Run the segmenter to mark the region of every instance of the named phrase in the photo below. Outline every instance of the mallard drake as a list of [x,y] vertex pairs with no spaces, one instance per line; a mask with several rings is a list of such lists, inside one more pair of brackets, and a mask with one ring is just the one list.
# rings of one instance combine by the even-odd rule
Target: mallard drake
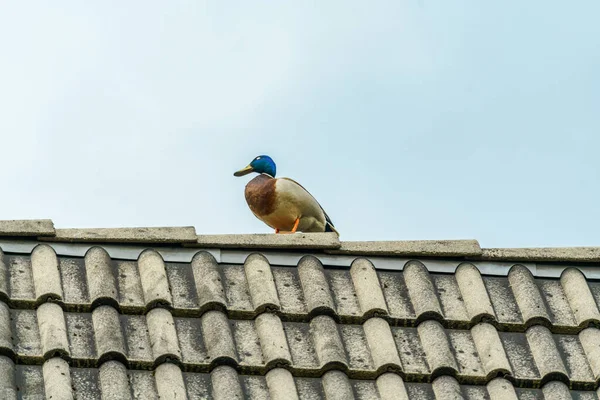
[[249,165],[233,174],[238,177],[254,172],[259,174],[248,183],[245,188],[245,196],[248,206],[256,217],[275,230],[275,233],[286,232],[294,233],[298,231],[305,232],[333,232],[338,233],[329,217],[317,201],[305,188],[295,181],[289,178],[276,178],[276,165],[270,156],[260,155],[253,159]]

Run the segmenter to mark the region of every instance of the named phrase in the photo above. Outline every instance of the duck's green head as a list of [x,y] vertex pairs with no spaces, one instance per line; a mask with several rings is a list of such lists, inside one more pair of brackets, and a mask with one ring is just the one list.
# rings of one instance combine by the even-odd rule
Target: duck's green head
[[261,155],[254,158],[250,164],[246,167],[234,173],[234,176],[238,176],[237,177],[246,175],[252,172],[263,173],[267,174],[275,178],[276,172],[276,165],[273,160],[269,156],[265,155]]

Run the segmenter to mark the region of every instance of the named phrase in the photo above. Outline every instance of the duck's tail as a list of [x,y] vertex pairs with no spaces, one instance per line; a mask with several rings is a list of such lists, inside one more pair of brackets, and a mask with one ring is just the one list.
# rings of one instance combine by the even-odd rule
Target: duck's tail
[[333,232],[337,234],[337,236],[339,236],[339,232],[337,230],[331,223],[327,222],[325,226],[325,232]]
[[337,236],[340,236],[339,232],[337,230],[334,226],[331,220],[327,214],[325,212],[325,220],[326,218],[325,227],[325,232],[333,232],[337,234]]

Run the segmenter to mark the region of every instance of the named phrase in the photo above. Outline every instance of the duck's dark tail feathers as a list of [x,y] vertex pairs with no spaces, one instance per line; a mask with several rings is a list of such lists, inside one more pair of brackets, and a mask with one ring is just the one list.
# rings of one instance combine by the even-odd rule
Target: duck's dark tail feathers
[[339,233],[333,225],[329,222],[327,222],[325,226],[325,232],[332,232],[336,233],[339,237]]
[[324,212],[326,221],[325,226],[325,232],[333,232],[337,234],[339,237],[339,233],[337,230],[334,226],[331,220],[328,215]]

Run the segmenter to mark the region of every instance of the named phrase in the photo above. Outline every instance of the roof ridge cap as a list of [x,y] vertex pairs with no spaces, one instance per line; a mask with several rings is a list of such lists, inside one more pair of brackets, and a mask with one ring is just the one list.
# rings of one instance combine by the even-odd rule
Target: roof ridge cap
[[340,248],[329,252],[335,254],[362,255],[401,256],[453,257],[478,257],[482,255],[482,250],[477,240],[471,239],[463,239],[459,240],[416,240],[394,241],[342,241]]
[[600,262],[600,246],[575,246],[571,247],[534,247],[512,248],[482,248],[481,260],[496,261],[500,260],[509,261],[529,261],[552,262]]
[[40,237],[39,239],[43,241],[66,242],[93,243],[127,243],[160,244],[174,244],[193,243],[197,240],[196,229],[192,226],[184,226],[180,227],[129,227],[107,228],[79,228],[57,229],[53,237]]
[[51,236],[55,236],[55,228],[52,220],[48,219],[24,219],[20,220],[0,220],[0,236],[7,237],[28,237]]

